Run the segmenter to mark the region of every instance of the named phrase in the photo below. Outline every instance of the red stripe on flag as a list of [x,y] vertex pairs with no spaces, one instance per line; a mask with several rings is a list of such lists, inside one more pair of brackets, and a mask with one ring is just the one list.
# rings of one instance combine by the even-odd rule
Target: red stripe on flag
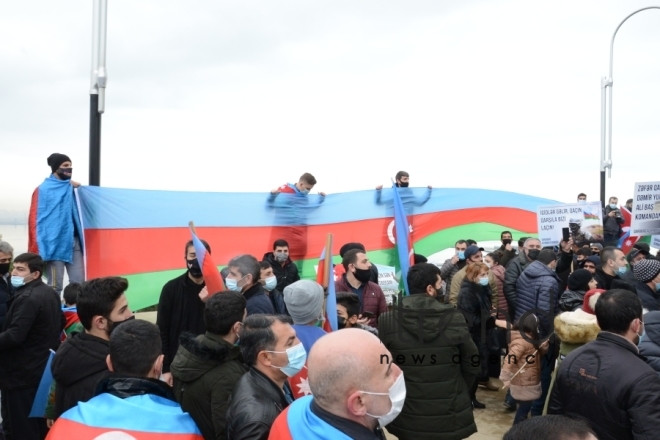
[[[86,425],[60,417],[49,431],[47,440],[87,440],[97,438],[105,434],[109,438],[133,438],[137,440],[204,440],[201,435],[190,433],[183,434],[179,433],[154,433],[112,428],[99,428]],[[111,433],[115,435],[112,437],[107,435]],[[124,433],[124,437],[120,436]]]

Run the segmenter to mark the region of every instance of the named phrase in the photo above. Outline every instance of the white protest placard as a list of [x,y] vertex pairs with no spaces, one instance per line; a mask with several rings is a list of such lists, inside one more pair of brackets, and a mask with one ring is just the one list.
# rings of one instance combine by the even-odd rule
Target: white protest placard
[[599,202],[591,202],[580,204],[567,204],[544,206],[539,207],[537,211],[538,233],[542,246],[558,246],[562,240],[563,236],[562,228],[568,228],[571,236],[576,244],[585,243],[602,243],[604,239],[602,221],[602,210]]
[[657,249],[660,249],[660,235],[656,235],[652,236],[651,246]]
[[660,235],[660,182],[646,182],[642,183],[635,183],[635,187],[633,201],[632,218],[630,232],[630,236],[637,236]]

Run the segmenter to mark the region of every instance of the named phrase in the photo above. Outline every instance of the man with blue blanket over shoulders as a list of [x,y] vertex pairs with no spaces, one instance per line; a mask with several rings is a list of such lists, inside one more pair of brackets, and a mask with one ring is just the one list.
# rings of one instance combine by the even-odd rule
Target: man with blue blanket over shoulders
[[84,237],[73,187],[79,187],[79,183],[71,181],[72,173],[72,162],[68,156],[60,153],[54,153],[48,157],[47,162],[53,172],[33,193],[29,215],[29,241],[28,246],[29,252],[39,254],[46,263],[45,274],[49,285],[61,296],[62,288],[65,267],[71,282],[83,283],[85,274],[84,261],[83,257]]
[[329,334],[319,339],[313,347],[308,359],[308,380],[313,396],[307,396],[295,401],[277,417],[271,429],[269,440],[351,440],[385,440],[382,428],[395,419],[401,411],[406,395],[405,383],[402,371],[392,360],[392,355],[375,336],[360,329],[343,329]]

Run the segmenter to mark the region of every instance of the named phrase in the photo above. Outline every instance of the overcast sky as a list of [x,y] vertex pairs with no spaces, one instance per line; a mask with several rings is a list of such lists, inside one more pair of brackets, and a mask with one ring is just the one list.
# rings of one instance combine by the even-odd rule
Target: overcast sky
[[[600,113],[600,78],[607,75],[610,37],[616,26],[627,14],[648,5],[648,1],[565,1],[541,2],[500,0],[328,1],[111,0],[108,11],[107,103],[102,125],[102,185],[111,187],[201,191],[267,191],[308,171],[318,178],[317,190],[330,193],[374,188],[402,169],[410,172],[413,186],[490,188],[520,192],[572,203],[580,190],[588,193],[590,201],[599,199]],[[0,193],[0,208],[27,210],[32,190],[50,173],[45,158],[57,151],[73,158],[75,180],[88,183],[89,108],[92,20],[92,1],[38,1],[0,2],[0,147],[4,188]],[[616,38],[614,68],[613,178],[608,180],[607,196],[632,197],[634,181],[658,180],[660,129],[660,9],[640,13],[624,24]]]

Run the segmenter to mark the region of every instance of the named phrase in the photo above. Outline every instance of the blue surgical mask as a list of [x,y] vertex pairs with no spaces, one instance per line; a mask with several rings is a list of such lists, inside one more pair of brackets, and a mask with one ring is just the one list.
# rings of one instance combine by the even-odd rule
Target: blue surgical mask
[[660,283],[655,283],[655,285],[656,291],[660,291]]
[[288,364],[283,367],[272,365],[272,367],[280,369],[285,375],[289,377],[293,377],[301,371],[305,364],[307,358],[307,354],[304,347],[302,343],[300,343],[295,346],[288,348],[285,352],[271,351],[268,352],[272,353],[286,353],[288,360]]
[[615,204],[611,204],[608,206],[612,209],[617,209],[617,205]]
[[273,277],[266,278],[264,286],[265,290],[269,291],[269,292],[275,289],[277,285],[277,280],[276,276],[271,276]]
[[302,189],[304,190],[300,190],[300,193],[304,195],[305,195],[309,194],[310,190],[306,189]]
[[465,255],[464,251],[457,251],[456,255],[458,256],[460,260],[465,260]]
[[479,284],[482,286],[484,286],[488,285],[489,279],[488,277],[483,277],[479,278]]
[[578,203],[581,204],[586,204],[586,200],[578,200]]
[[244,278],[245,278],[245,276],[238,280],[236,280],[227,278],[225,283],[227,288],[228,289],[232,291],[238,292],[242,292],[243,287],[238,287],[238,282]]
[[627,271],[628,270],[627,266],[620,266],[622,267],[618,267],[617,272],[620,275],[624,275]]
[[13,276],[11,278],[11,282],[12,286],[17,288],[22,286],[25,285],[25,277]]

